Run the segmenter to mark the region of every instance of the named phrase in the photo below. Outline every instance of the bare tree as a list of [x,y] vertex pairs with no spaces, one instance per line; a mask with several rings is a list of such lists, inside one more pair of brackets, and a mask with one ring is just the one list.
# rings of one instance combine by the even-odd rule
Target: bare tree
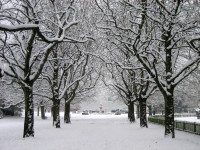
[[139,102],[140,112],[139,110],[140,116],[140,126],[143,127],[148,127],[147,124],[147,118],[146,113],[147,101],[148,97],[152,95],[155,91],[156,89],[156,85],[150,80],[148,75],[144,68],[140,66],[133,68],[135,67],[130,67],[130,64],[132,66],[134,65],[129,62],[131,61],[128,61],[129,65],[129,67],[125,67],[124,67],[123,63],[122,63],[118,61],[115,67],[113,64],[109,67],[107,67],[109,71],[111,74],[112,82],[110,85],[116,89],[116,90],[121,96],[124,100],[125,104],[128,105],[128,111],[129,109],[128,116],[128,117],[131,123],[135,121],[134,110],[134,104],[135,102]]
[[76,9],[73,5],[74,1],[67,0],[59,1],[36,1],[24,0],[20,1],[16,0],[17,1],[8,1],[8,3],[2,3],[1,12],[1,20],[0,29],[3,35],[0,40],[1,42],[1,58],[3,58],[7,67],[4,73],[12,77],[13,77],[23,90],[24,94],[25,107],[25,111],[24,132],[23,137],[34,136],[34,119],[33,117],[34,113],[33,98],[32,89],[33,85],[38,78],[50,53],[57,44],[63,41],[72,42],[84,42],[85,38],[80,39],[78,36],[66,33],[69,30],[80,22],[75,18],[77,13]]
[[[102,13],[105,19],[101,20],[100,28],[104,29],[114,42],[122,43],[128,52],[129,51],[131,55],[136,56],[137,58],[154,81],[161,92],[165,100],[165,135],[171,135],[173,139],[175,137],[174,128],[174,90],[177,85],[193,71],[197,68],[200,58],[199,48],[198,44],[199,40],[199,29],[198,31],[199,23],[199,18],[196,12],[198,8],[190,3],[179,0],[175,1],[171,0],[167,1],[152,0],[130,1],[123,0],[118,2],[109,1],[100,1],[103,3],[96,2]],[[194,57],[191,59],[187,59],[182,55],[190,55]]]
[[[63,96],[65,103],[65,109],[64,122],[66,123],[70,123],[70,105],[72,101],[77,100],[79,101],[84,99],[86,97],[84,96],[93,95],[89,92],[95,87],[100,76],[100,74],[101,68],[98,67],[95,62],[97,60],[90,55],[83,53],[81,52],[83,51],[79,51],[81,55],[82,58],[81,59],[85,58],[84,62],[80,61],[81,62],[79,66],[70,68],[69,72],[66,72],[64,76],[64,89],[73,83],[75,84],[66,90],[65,89],[64,98]],[[78,51],[80,49],[85,49],[84,52],[89,51],[87,50],[91,49],[91,42],[87,42],[89,43],[84,44],[80,47],[78,47]],[[76,80],[79,79],[81,80]]]

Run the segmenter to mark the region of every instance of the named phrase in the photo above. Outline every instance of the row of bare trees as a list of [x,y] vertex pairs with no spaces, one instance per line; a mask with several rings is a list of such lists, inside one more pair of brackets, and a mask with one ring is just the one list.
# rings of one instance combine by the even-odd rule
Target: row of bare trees
[[[135,79],[142,85],[141,91],[141,95],[135,94],[134,95],[135,100],[139,97],[146,98],[145,93],[149,88],[146,86],[153,83],[163,95],[165,102],[165,135],[171,135],[173,139],[175,137],[174,128],[174,91],[177,85],[181,82],[197,68],[200,60],[199,41],[199,1],[167,0],[137,0],[107,1],[96,1],[97,6],[101,15],[99,18],[99,23],[98,27],[103,30],[111,46],[115,60],[114,62],[120,67],[112,70],[114,75],[116,70],[117,70],[121,73],[122,83],[124,74],[126,70],[128,76],[131,76],[131,72],[136,75],[140,75]],[[127,64],[119,63],[116,50],[126,55],[127,53],[132,63],[132,70],[130,67],[127,59]],[[133,63],[134,59],[138,60],[139,64]],[[134,87],[130,93],[135,93]],[[145,100],[140,99],[141,105]],[[120,89],[120,86],[116,84],[116,88]],[[133,85],[138,87],[132,80]],[[124,61],[128,58],[124,57]],[[134,79],[129,78],[134,81]],[[121,91],[125,93],[122,89]]]
[[[37,81],[45,82],[45,86],[48,89],[47,94],[35,93],[51,100],[53,104],[53,121],[56,127],[60,127],[59,105],[63,98],[65,106],[65,123],[70,122],[69,113],[70,102],[79,94],[86,92],[94,87],[100,74],[99,68],[104,66],[106,74],[103,74],[104,83],[113,87],[128,106],[129,110],[129,120],[134,123],[134,102],[139,102],[141,116],[140,121],[142,127],[147,127],[146,112],[147,99],[157,90],[161,92],[164,98],[165,104],[165,135],[171,135],[174,139],[174,88],[193,72],[198,66],[200,60],[199,43],[199,3],[195,0],[188,1],[184,0],[100,0],[91,1],[87,0],[63,0],[59,1],[49,0],[17,0],[13,1],[5,0],[0,3],[0,14],[1,18],[0,29],[0,56],[4,63],[4,72],[20,85],[24,95],[25,110],[24,133],[23,137],[34,136],[34,120],[33,113],[34,109],[33,90],[34,86]],[[103,64],[96,61],[99,57]],[[108,82],[107,76],[110,77]],[[92,39],[96,39],[95,43]]]
[[[1,33],[0,44],[1,51],[0,56],[3,62],[4,73],[12,78],[14,82],[18,83],[23,91],[24,97],[25,111],[24,130],[23,137],[34,136],[34,106],[33,91],[35,83],[41,78],[45,79],[48,83],[47,85],[51,91],[51,97],[47,96],[53,103],[53,120],[58,129],[60,126],[60,121],[59,112],[61,99],[64,99],[66,107],[65,121],[70,123],[69,116],[69,109],[70,103],[74,98],[79,90],[79,94],[85,92],[92,88],[96,82],[91,75],[93,71],[92,66],[87,65],[92,61],[89,57],[80,51],[83,50],[87,51],[91,45],[90,39],[85,28],[83,28],[82,21],[84,16],[81,12],[79,1],[69,0],[56,1],[50,0],[41,1],[37,0],[32,1],[28,0],[19,0],[13,1],[8,0],[4,1],[1,1],[0,10],[1,19],[0,28]],[[69,47],[70,44],[74,46]]]

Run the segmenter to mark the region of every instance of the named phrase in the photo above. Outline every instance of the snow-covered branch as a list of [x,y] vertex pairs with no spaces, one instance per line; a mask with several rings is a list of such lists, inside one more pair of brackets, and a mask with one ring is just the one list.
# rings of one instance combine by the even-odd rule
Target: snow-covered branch
[[192,60],[191,60],[185,65],[186,66],[182,68],[175,74],[170,78],[170,82],[173,82],[174,85],[176,85],[186,77],[194,70],[199,66],[197,65],[200,60],[200,56],[198,56]]

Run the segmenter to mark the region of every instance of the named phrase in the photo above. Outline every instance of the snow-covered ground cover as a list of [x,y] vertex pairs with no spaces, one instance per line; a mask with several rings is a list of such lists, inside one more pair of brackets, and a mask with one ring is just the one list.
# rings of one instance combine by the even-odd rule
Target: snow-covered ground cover
[[23,127],[23,118],[15,118],[7,117],[9,118],[0,119],[0,150],[67,150],[134,150],[193,150],[199,150],[200,146],[200,136],[180,131],[176,131],[176,138],[174,139],[164,137],[164,127],[159,125],[150,124],[148,129],[139,127],[139,119],[135,124],[130,124],[127,119],[127,115],[88,115],[72,114],[72,124],[61,124],[61,128],[59,129],[52,127],[52,120],[49,115],[47,120],[42,120],[38,117],[35,117],[35,137],[23,139],[22,137]]
[[179,118],[175,118],[175,120],[180,121],[193,122],[200,123],[200,119],[197,119],[197,117],[177,117]]

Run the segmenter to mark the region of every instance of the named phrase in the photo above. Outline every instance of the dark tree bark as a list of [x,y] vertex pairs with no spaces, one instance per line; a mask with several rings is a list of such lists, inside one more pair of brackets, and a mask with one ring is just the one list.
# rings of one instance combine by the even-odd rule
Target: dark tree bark
[[174,123],[174,97],[173,99],[174,87],[172,81],[170,80],[172,76],[173,72],[172,67],[173,66],[172,64],[173,58],[172,53],[172,49],[169,49],[170,45],[171,47],[171,42],[172,42],[170,38],[172,37],[172,25],[170,25],[168,30],[167,31],[163,31],[163,38],[165,42],[164,41],[164,46],[166,50],[166,61],[165,65],[166,79],[166,84],[167,82],[166,89],[168,91],[163,92],[164,97],[165,101],[165,135],[172,135],[172,138],[175,138]]
[[146,106],[147,108],[146,103],[147,99],[145,98],[141,98],[137,101],[139,101],[140,113],[140,127],[144,127],[148,128],[147,121],[146,110]]
[[2,69],[0,67],[0,78],[3,77]]
[[70,102],[66,103],[68,102],[65,102],[65,108],[64,121],[66,123],[71,123],[70,116]]
[[39,116],[40,108],[38,104],[37,111],[37,116]]
[[53,109],[54,107],[53,111],[54,109],[53,115],[54,113],[53,117],[54,115],[53,119],[53,123],[55,120],[55,126],[56,128],[60,128],[60,103],[59,94],[58,79],[58,75],[59,69],[58,64],[59,66],[58,61],[58,56],[56,48],[52,53],[53,53],[53,83],[52,87],[53,91],[52,90],[53,94],[53,106],[54,104]]
[[52,109],[53,117],[53,127],[55,125],[56,128],[60,128],[60,100],[59,100],[54,97],[53,100],[53,105]]
[[130,122],[131,123],[135,122],[135,118],[134,109],[134,102],[132,102],[130,101],[128,105],[128,118]]
[[56,106],[56,121],[55,126],[56,128],[60,128],[60,101],[57,101]]
[[140,118],[140,108],[139,104],[135,105],[137,106],[137,118]]
[[149,116],[152,116],[153,112],[152,110],[152,106],[150,105],[148,106],[149,112]]
[[174,123],[174,103],[173,94],[169,96],[166,96],[165,99],[165,136],[172,134],[172,138],[175,138]]
[[41,105],[41,119],[46,119],[45,114],[45,109],[44,105]]
[[53,105],[51,109],[53,120],[53,125],[54,127],[54,123],[56,120],[56,103],[54,99],[53,101]]
[[23,138],[32,136],[33,138],[34,136],[34,108],[33,101],[32,86],[28,87],[23,87],[23,91],[25,100],[24,99],[25,103],[25,111],[24,126]]

